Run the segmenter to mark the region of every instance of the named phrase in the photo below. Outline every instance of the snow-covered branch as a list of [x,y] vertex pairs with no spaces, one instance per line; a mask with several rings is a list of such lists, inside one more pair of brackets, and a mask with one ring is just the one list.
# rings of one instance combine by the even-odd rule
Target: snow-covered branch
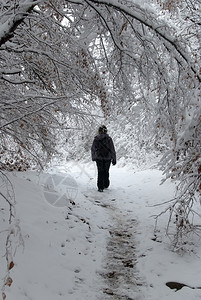
[[172,32],[172,28],[163,20],[159,20],[158,16],[154,12],[153,10],[149,10],[148,7],[144,8],[145,7],[139,5],[139,0],[135,5],[135,1],[129,2],[128,0],[128,4],[123,5],[121,1],[107,0],[84,0],[85,2],[90,3],[94,3],[100,5],[100,4],[117,9],[117,10],[122,12],[138,21],[146,26],[158,34],[164,41],[167,48],[170,52],[174,54],[177,60],[183,65],[183,61],[190,66],[191,69],[198,79],[201,82],[200,70],[195,68],[194,63],[191,58],[190,53],[188,53],[186,47],[181,44],[185,41],[179,41],[175,32]]
[[8,12],[8,16],[6,17],[4,12],[4,16],[1,20],[0,35],[0,47],[4,44],[14,36],[14,33],[17,28],[24,20],[34,7],[35,6],[41,2],[40,0],[26,0],[21,3],[15,7],[15,4],[13,7],[14,13],[10,13],[9,9]]

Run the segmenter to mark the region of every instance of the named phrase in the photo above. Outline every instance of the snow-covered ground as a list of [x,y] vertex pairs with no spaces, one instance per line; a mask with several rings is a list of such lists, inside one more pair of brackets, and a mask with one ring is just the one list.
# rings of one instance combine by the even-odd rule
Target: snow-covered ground
[[[160,186],[162,173],[155,169],[136,171],[112,166],[110,171],[111,183],[110,188],[102,193],[97,192],[96,185],[96,169],[95,164],[68,163],[63,166],[57,166],[48,171],[48,174],[31,172],[18,173],[8,175],[14,186],[16,202],[16,214],[21,230],[21,238],[18,229],[11,227],[13,238],[12,251],[14,264],[7,275],[6,268],[5,245],[6,241],[8,222],[5,210],[1,209],[0,258],[0,278],[2,287],[6,274],[10,279],[10,284],[6,285],[4,291],[7,300],[102,300],[106,299],[149,300],[192,300],[201,299],[201,289],[193,289],[189,287],[201,287],[201,250],[199,238],[195,239],[194,252],[179,255],[170,251],[168,239],[165,235],[165,228],[168,216],[162,216],[155,237],[154,232],[155,223],[152,216],[161,211],[162,207],[153,205],[169,200],[174,194],[174,184],[169,181]],[[166,286],[166,282],[178,282],[189,286],[176,291]],[[18,242],[22,243],[14,254]]]

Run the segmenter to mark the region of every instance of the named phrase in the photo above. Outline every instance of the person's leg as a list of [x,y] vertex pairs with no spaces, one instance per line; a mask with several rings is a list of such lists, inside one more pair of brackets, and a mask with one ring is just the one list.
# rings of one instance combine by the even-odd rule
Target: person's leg
[[97,161],[96,164],[97,164],[98,174],[97,182],[98,190],[101,191],[104,189],[104,162],[100,161]]
[[111,162],[112,161],[105,161],[104,164],[104,188],[108,188],[110,184],[109,175],[109,170]]

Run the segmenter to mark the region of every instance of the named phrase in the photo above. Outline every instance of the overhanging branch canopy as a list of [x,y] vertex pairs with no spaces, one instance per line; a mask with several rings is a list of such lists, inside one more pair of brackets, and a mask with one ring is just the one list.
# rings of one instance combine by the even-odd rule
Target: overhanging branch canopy
[[[191,55],[183,45],[185,45],[185,41],[179,40],[177,36],[175,31],[173,31],[171,27],[163,20],[159,21],[158,15],[155,15],[154,11],[139,5],[139,1],[136,5],[135,1],[127,1],[126,4],[122,4],[122,1],[112,0],[82,0],[89,4],[91,3],[99,5],[103,5],[114,8],[114,9],[122,12],[138,21],[157,33],[157,35],[161,37],[162,41],[170,52],[174,52],[175,57],[177,61],[183,65],[184,61],[188,65],[189,65],[192,71],[200,82],[201,82],[200,70],[195,68],[194,63],[191,58]],[[83,2],[74,0],[70,2],[81,4]]]

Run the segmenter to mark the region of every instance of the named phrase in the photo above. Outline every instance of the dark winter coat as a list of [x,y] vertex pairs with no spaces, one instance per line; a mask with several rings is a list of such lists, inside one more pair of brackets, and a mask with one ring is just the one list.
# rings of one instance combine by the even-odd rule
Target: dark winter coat
[[[102,134],[98,134],[94,139],[91,149],[92,161],[112,161],[113,164],[116,164],[116,154],[114,146],[112,139],[109,135],[105,133],[100,133]],[[100,143],[106,138],[108,139],[108,150],[109,150],[106,156],[104,156],[100,155],[99,147]]]

